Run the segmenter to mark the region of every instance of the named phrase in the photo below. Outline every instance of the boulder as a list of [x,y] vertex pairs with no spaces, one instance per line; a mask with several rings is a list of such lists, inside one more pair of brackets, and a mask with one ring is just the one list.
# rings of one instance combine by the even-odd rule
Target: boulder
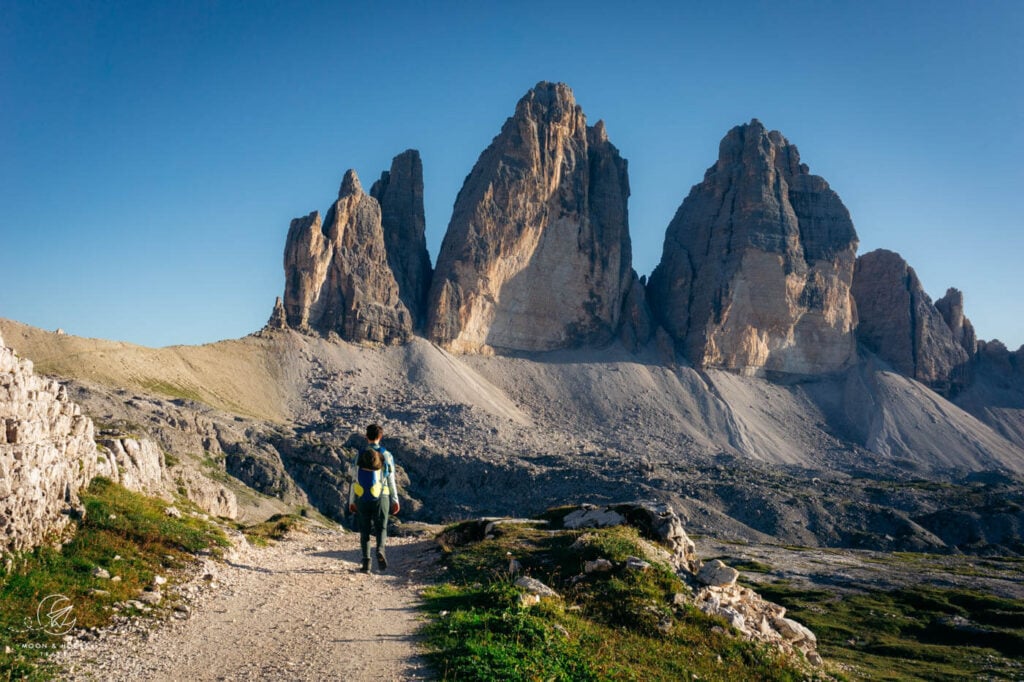
[[631,246],[628,230],[627,200],[629,193],[626,162],[609,141],[602,122],[590,127],[571,90],[564,84],[541,82],[520,100],[513,115],[478,160],[459,193],[448,229],[441,247],[429,297],[427,337],[455,352],[486,353],[496,350],[541,351],[610,343],[618,332],[625,298],[632,285]]
[[662,257],[647,284],[653,314],[686,357],[696,366],[723,368],[745,374],[776,373],[811,375],[834,372],[849,366],[856,358],[856,314],[850,294],[858,238],[846,207],[824,179],[810,174],[795,148],[778,131],[768,131],[757,119],[732,129],[721,142],[718,162],[707,170],[703,182],[693,187],[667,228]]
[[696,576],[698,581],[705,585],[719,587],[725,587],[734,585],[739,576],[739,571],[724,564],[721,560],[716,559],[704,564]]

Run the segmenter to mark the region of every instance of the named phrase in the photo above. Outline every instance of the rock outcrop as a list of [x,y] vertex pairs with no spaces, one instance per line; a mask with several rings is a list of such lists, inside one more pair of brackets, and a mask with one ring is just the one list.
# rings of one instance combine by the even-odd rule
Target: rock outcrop
[[962,297],[947,294],[943,304],[949,312],[949,322],[931,301],[914,271],[898,253],[880,249],[863,255],[857,259],[852,291],[856,302],[860,321],[857,330],[858,339],[869,349],[891,365],[898,372],[921,382],[944,395],[956,393],[969,379],[969,355],[963,344],[975,345],[972,328],[962,313]]
[[422,162],[418,151],[410,149],[394,157],[389,171],[383,172],[380,178],[371,188],[370,195],[377,200],[381,208],[381,218],[387,258],[399,288],[399,296],[412,316],[414,329],[421,329],[425,323],[427,301],[432,273],[432,266],[426,244]]
[[318,211],[292,221],[286,243],[284,261],[286,284],[283,304],[287,326],[300,331],[334,332],[347,341],[400,342],[408,339],[412,330],[412,318],[399,296],[399,288],[388,262],[381,219],[381,209],[376,199],[364,193],[355,171],[349,170],[344,177],[337,199],[322,222]]
[[935,302],[935,306],[952,332],[954,340],[960,344],[972,359],[977,351],[978,342],[975,331],[971,322],[964,314],[964,298],[962,292],[955,288],[948,288],[945,296]]
[[105,477],[131,490],[152,495],[165,494],[164,476],[165,466],[163,454],[159,447],[151,440],[117,436],[119,437],[102,437],[97,440],[98,452],[97,474]]
[[69,400],[66,388],[55,381],[36,376],[31,361],[20,359],[12,349],[6,348],[0,337],[0,550],[19,551],[35,547],[63,530],[69,520],[69,513],[80,509],[79,491],[91,480],[96,470],[97,457],[91,420],[81,414],[79,406]]
[[513,115],[478,160],[459,193],[442,247],[431,287],[426,335],[441,345],[458,352],[487,352],[492,348],[538,351],[608,343],[617,334],[625,296],[632,285],[631,246],[628,231],[627,199],[629,192],[626,162],[609,141],[602,122],[590,127],[567,85],[541,82],[520,100]]
[[681,205],[667,230],[662,258],[651,277],[648,292],[655,315],[688,359],[699,367],[718,367],[749,374],[767,371],[796,374],[821,374],[842,369],[855,359],[856,312],[849,295],[858,240],[847,209],[825,180],[809,173],[796,148],[777,131],[768,132],[758,120],[732,129],[721,142],[719,159]]

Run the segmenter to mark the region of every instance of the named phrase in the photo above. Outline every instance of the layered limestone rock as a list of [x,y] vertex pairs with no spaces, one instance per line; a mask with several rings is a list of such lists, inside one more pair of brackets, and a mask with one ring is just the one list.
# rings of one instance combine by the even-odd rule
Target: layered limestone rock
[[852,291],[856,302],[860,321],[857,330],[858,339],[869,349],[891,365],[897,372],[917,380],[945,395],[953,394],[968,382],[970,356],[964,346],[967,342],[973,347],[973,330],[962,314],[962,297],[947,295],[943,305],[949,310],[950,325],[929,298],[914,271],[898,253],[880,249],[863,255],[857,259]]
[[460,191],[440,252],[429,298],[427,333],[432,340],[456,352],[488,352],[491,348],[537,351],[608,343],[618,331],[625,296],[632,286],[631,247],[628,231],[627,199],[629,192],[626,163],[609,140],[601,121],[591,128],[567,85],[541,82],[520,100],[515,112],[477,162]]
[[235,494],[223,486],[198,472],[190,469],[178,467],[169,476],[178,490],[184,493],[187,498],[205,512],[211,515],[231,519],[238,518],[238,504]]
[[410,149],[394,157],[389,171],[383,172],[380,179],[371,187],[370,195],[377,200],[381,208],[381,219],[387,257],[399,289],[399,296],[412,316],[414,329],[421,329],[425,323],[427,301],[432,273],[432,266],[426,244],[422,162],[418,151]]
[[19,359],[12,349],[6,348],[0,338],[0,550],[19,551],[35,547],[63,530],[69,519],[68,514],[80,509],[79,491],[91,480],[96,470],[97,457],[91,420],[81,414],[79,406],[69,400],[66,388],[58,383],[35,375],[31,361]]
[[399,296],[399,288],[388,262],[381,220],[381,209],[376,199],[364,193],[355,171],[349,170],[344,177],[337,199],[322,222],[318,211],[292,221],[286,243],[284,261],[286,284],[283,306],[287,326],[300,331],[335,332],[347,341],[400,342],[408,339],[412,330],[412,318]]
[[139,439],[124,436],[122,437],[103,437],[97,440],[98,450],[97,475],[103,476],[131,490],[152,495],[165,494],[164,476],[165,464],[163,453],[153,440]]
[[847,209],[825,180],[809,173],[796,148],[777,131],[768,132],[758,120],[732,129],[721,142],[719,159],[681,205],[667,230],[662,258],[651,277],[647,291],[656,317],[686,356],[698,367],[718,367],[749,374],[769,371],[795,374],[821,374],[843,369],[854,360],[856,349],[854,330],[857,319],[850,292],[858,240]]

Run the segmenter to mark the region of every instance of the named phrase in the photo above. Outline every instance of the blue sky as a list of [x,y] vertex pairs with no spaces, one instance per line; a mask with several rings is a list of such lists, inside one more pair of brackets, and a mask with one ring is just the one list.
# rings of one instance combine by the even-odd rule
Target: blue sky
[[367,188],[398,152],[417,147],[424,161],[428,245],[435,258],[462,181],[523,94],[539,80],[566,81],[591,122],[604,118],[611,140],[630,162],[630,221],[636,271],[648,275],[659,259],[666,226],[683,198],[716,158],[719,140],[732,126],[758,118],[796,144],[812,172],[827,178],[851,212],[864,252],[883,247],[902,253],[935,299],[953,285],[965,291],[967,312],[982,339],[1000,338],[1013,349],[1024,343],[1024,170],[1024,2],[872,2],[485,3],[213,2],[6,2],[0,3],[0,316],[70,333],[157,346],[239,337],[262,327],[284,285],[282,255],[289,219],[329,207],[346,169],[355,167]]

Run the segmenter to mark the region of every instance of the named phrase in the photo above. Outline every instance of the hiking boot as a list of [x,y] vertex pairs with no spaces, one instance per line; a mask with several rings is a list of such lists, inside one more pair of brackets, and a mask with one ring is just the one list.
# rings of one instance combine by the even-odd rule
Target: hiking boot
[[377,558],[378,566],[380,570],[385,570],[388,564],[384,552],[381,550],[377,550]]
[[367,559],[363,559],[362,564],[360,571],[364,573],[370,573],[370,567],[371,563],[369,558],[365,558]]

